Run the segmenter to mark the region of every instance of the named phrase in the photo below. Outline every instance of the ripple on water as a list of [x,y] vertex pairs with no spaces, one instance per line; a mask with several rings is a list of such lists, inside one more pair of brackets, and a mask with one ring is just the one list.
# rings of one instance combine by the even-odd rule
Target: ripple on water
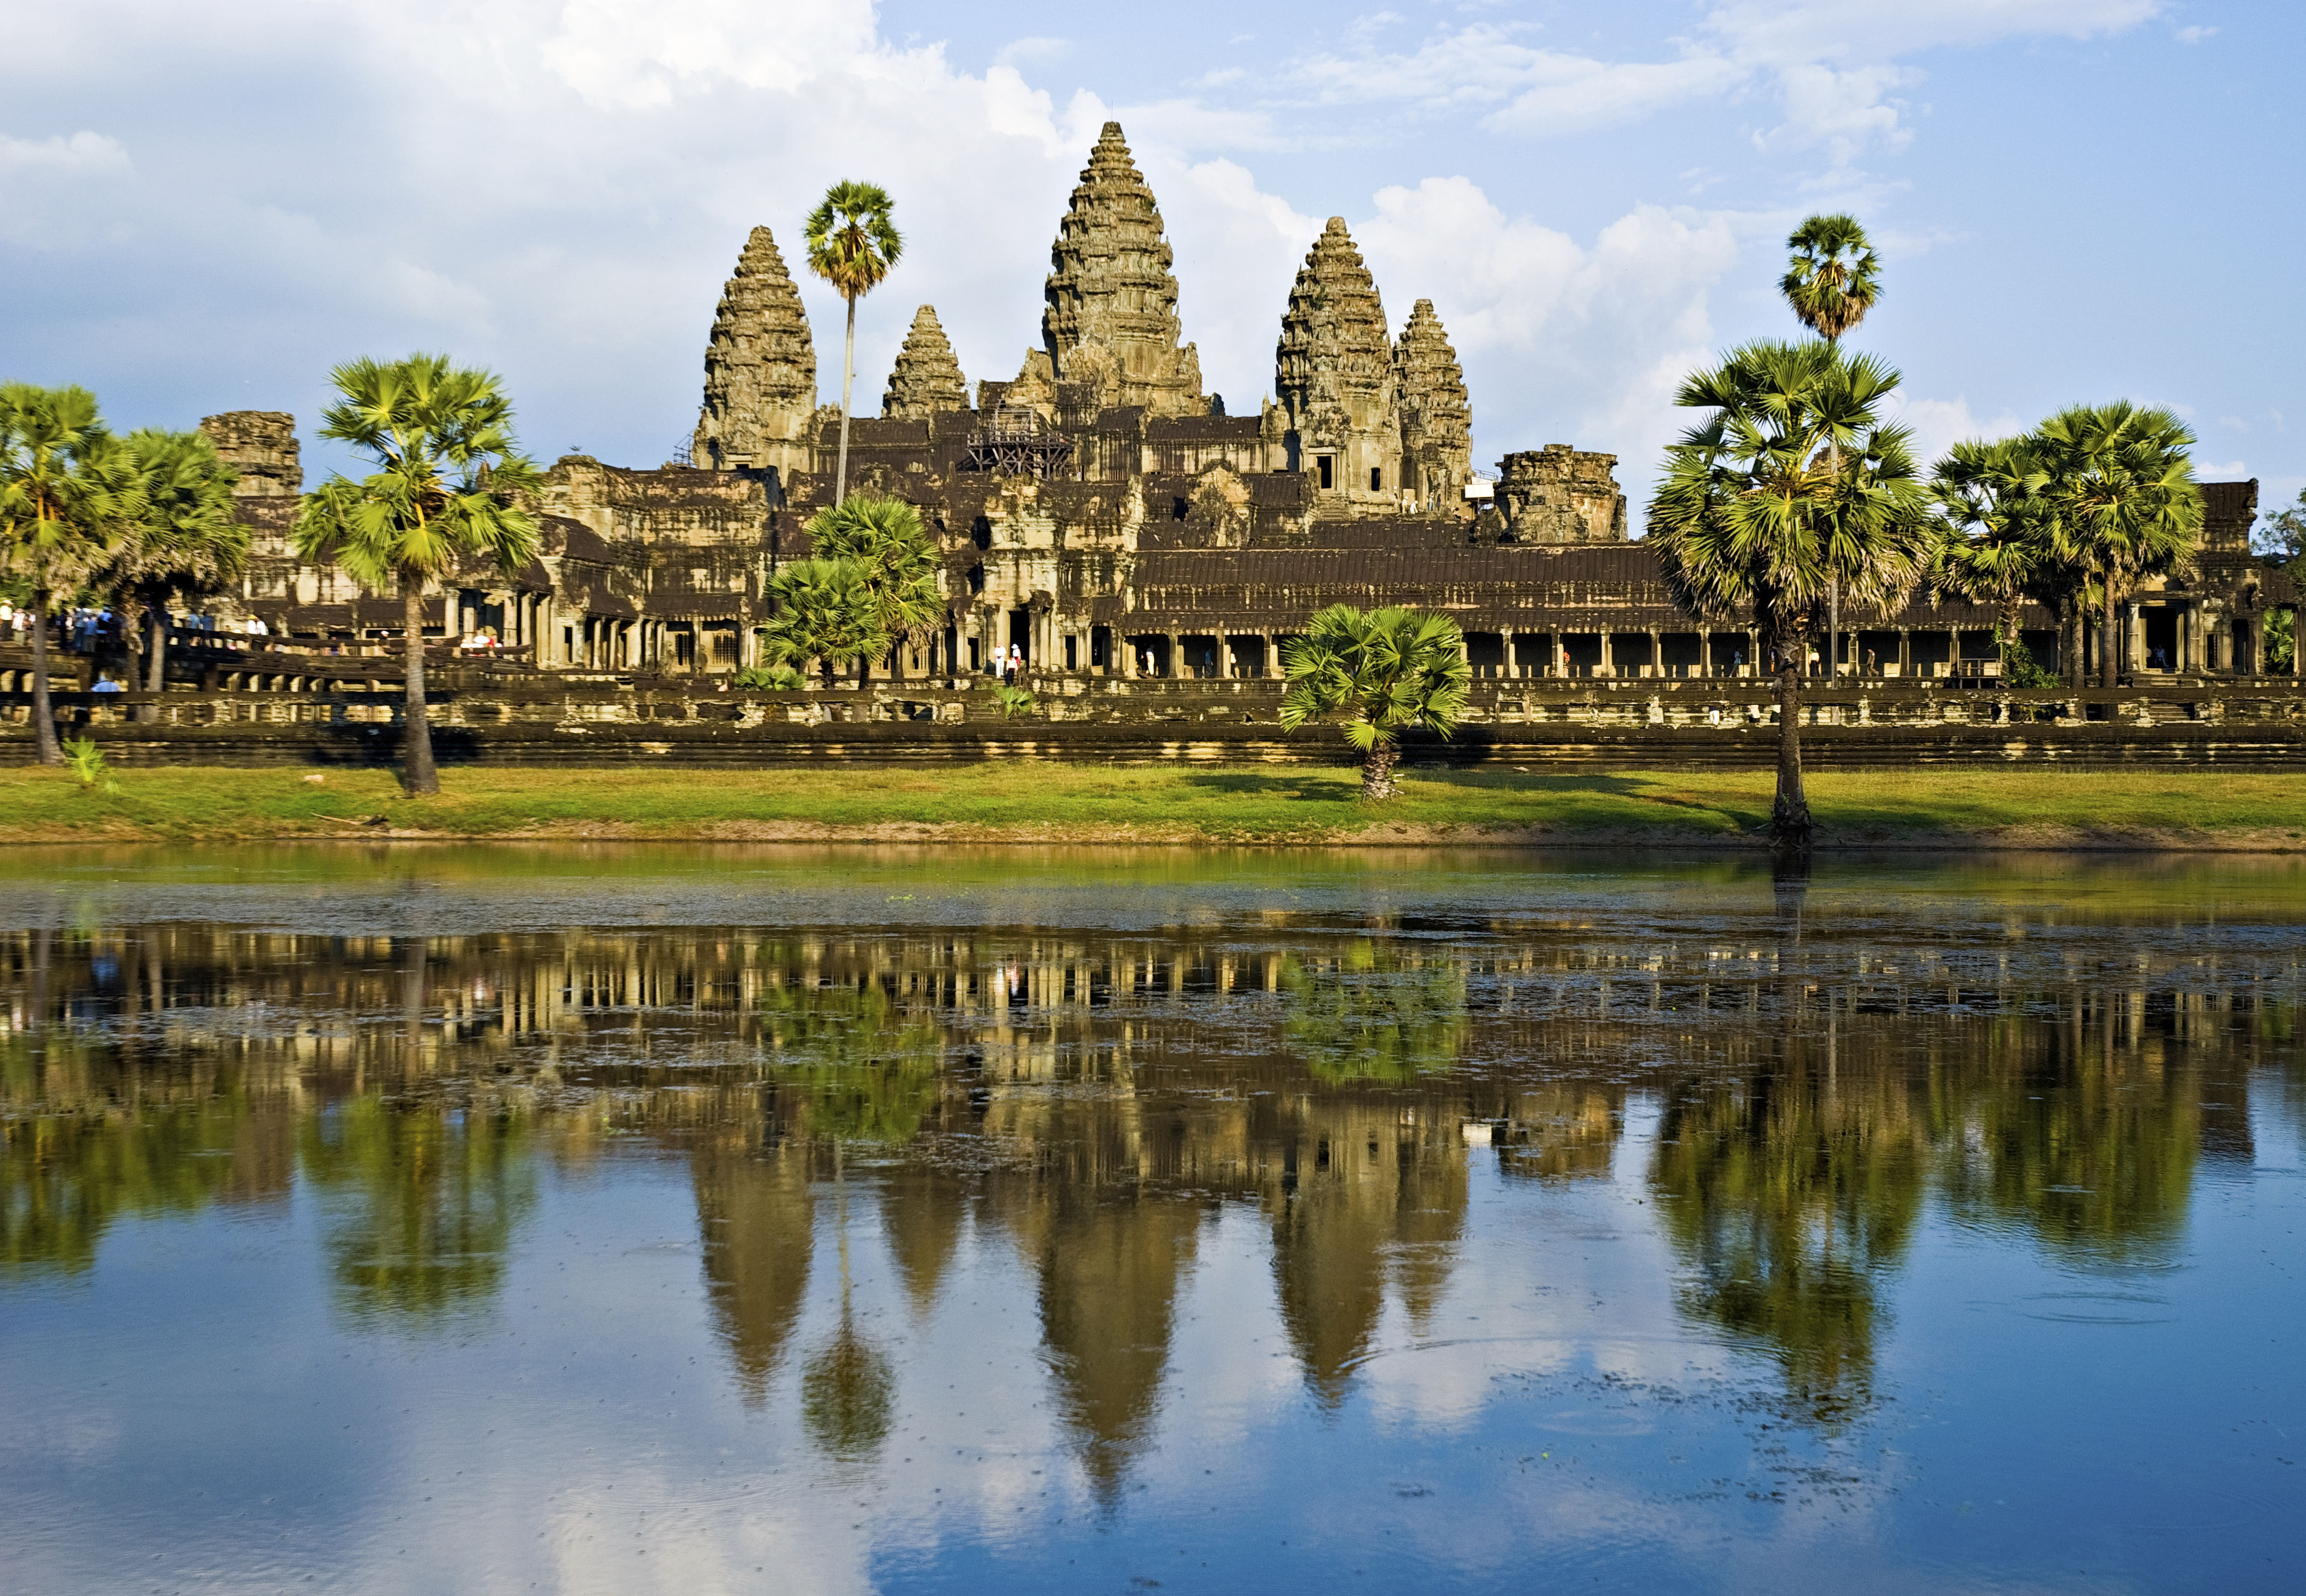
[[2031,1294],[2011,1304],[2012,1310],[2023,1316],[2051,1322],[2119,1326],[2143,1326],[2173,1322],[2177,1315],[2140,1310],[2170,1308],[2168,1299],[2156,1294],[2116,1292],[2054,1292]]

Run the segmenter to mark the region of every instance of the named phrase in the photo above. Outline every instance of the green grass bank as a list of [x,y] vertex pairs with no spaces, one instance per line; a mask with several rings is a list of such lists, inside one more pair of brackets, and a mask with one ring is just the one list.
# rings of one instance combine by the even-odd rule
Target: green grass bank
[[[299,839],[611,839],[780,841],[1477,843],[1755,849],[1773,788],[1770,771],[1554,775],[1437,771],[1404,775],[1400,799],[1375,809],[1360,802],[1355,772],[1311,768],[1097,767],[1052,762],[921,771],[849,766],[767,771],[450,769],[438,798],[406,799],[388,771],[334,770],[315,781],[295,770],[185,767],[122,771],[91,789],[62,770],[0,770],[0,841],[21,843]],[[2306,774],[1926,770],[1818,774],[1808,781],[1823,848],[2024,848],[2306,851]]]

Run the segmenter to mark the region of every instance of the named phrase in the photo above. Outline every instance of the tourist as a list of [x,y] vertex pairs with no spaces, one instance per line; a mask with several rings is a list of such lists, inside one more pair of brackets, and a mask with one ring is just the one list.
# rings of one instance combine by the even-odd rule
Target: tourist
[[1023,667],[1023,658],[1020,645],[1013,643],[1010,647],[1006,661],[1006,676],[1009,682],[1013,686]]
[[95,693],[105,694],[116,694],[125,691],[124,685],[115,679],[108,674],[100,674],[92,689]]
[[1878,663],[1875,651],[1867,648],[1865,654],[1865,666],[1866,673],[1870,676],[1878,674]]

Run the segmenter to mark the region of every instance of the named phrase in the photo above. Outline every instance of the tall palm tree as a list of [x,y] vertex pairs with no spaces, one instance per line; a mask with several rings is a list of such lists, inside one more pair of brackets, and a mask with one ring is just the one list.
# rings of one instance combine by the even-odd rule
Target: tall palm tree
[[43,388],[22,383],[0,384],[0,565],[28,578],[33,602],[34,725],[38,762],[52,765],[63,761],[51,707],[47,641],[50,607],[58,590],[72,592],[88,579],[141,508],[141,486],[129,449],[105,426],[93,395],[80,388]]
[[761,630],[764,653],[774,661],[803,668],[807,661],[816,661],[829,687],[835,669],[866,655],[880,636],[865,568],[856,560],[815,559],[788,562],[770,579],[769,591],[777,606],[777,617]]
[[1851,216],[1839,214],[1810,216],[1787,239],[1792,260],[1779,286],[1789,305],[1803,323],[1832,345],[1859,325],[1880,296],[1879,260],[1861,225]]
[[2020,632],[2020,610],[2028,598],[2046,598],[2060,572],[2055,509],[2046,491],[2049,481],[2032,439],[2021,438],[1991,442],[1968,441],[1955,444],[1937,467],[1932,491],[1949,524],[1949,535],[1938,551],[1933,575],[1941,585],[1997,610],[1997,645],[2008,670],[2022,646]]
[[1419,726],[1445,738],[1451,735],[1466,705],[1470,677],[1459,625],[1448,616],[1394,607],[1365,611],[1340,603],[1313,615],[1306,635],[1285,644],[1282,657],[1288,685],[1277,715],[1284,729],[1294,731],[1310,720],[1339,715],[1348,742],[1364,755],[1362,797],[1379,802],[1396,795],[1392,775],[1400,734]]
[[[244,572],[251,542],[249,528],[234,518],[232,488],[237,474],[218,457],[213,441],[204,433],[139,430],[127,440],[141,480],[142,506],[97,580],[115,594],[115,605],[132,634],[141,619],[146,632],[145,690],[155,694],[164,689],[168,608],[173,601],[219,592]],[[158,711],[148,705],[141,716],[151,720]]]
[[847,303],[847,333],[841,385],[841,429],[834,499],[836,505],[845,498],[857,302],[882,282],[901,255],[902,239],[889,218],[893,201],[879,185],[845,180],[833,185],[804,225],[809,269],[833,285]]
[[880,644],[858,655],[861,684],[872,657],[888,651],[900,677],[902,673],[900,644],[919,641],[944,614],[944,600],[936,582],[942,558],[914,506],[897,499],[858,493],[817,512],[806,525],[817,559],[853,561],[859,568],[868,611]]
[[405,789],[414,797],[439,793],[424,695],[423,597],[427,585],[479,556],[509,576],[534,559],[539,533],[526,500],[542,483],[534,464],[519,450],[512,428],[512,407],[496,376],[482,369],[454,367],[445,355],[415,354],[398,361],[356,360],[330,374],[342,397],[323,412],[320,437],[349,444],[375,462],[377,471],[357,482],[337,474],[304,496],[292,541],[300,559],[331,559],[372,593],[397,587],[403,601],[406,639]]
[[2190,559],[2199,542],[2205,508],[2188,454],[2195,437],[2170,411],[2117,401],[2104,405],[2070,407],[2042,423],[2036,435],[2048,481],[2045,490],[2055,507],[2061,551],[2095,577],[2102,594],[2101,685],[2108,689],[2118,686],[2117,607],[2144,576],[2175,570]]
[[1701,619],[1749,609],[1778,673],[1781,727],[1777,790],[1769,830],[1780,849],[1806,852],[1813,835],[1800,765],[1801,673],[1808,641],[1831,586],[1863,605],[1883,610],[1908,593],[1928,560],[1936,537],[1905,428],[1883,423],[1876,412],[1901,380],[1892,367],[1817,341],[1798,345],[1760,341],[1733,351],[1720,367],[1694,373],[1681,387],[1677,403],[1712,413],[1668,450],[1661,484],[1652,508],[1649,539],[1679,607]]
[[[1880,294],[1878,260],[1860,223],[1847,214],[1809,216],[1787,239],[1791,259],[1780,287],[1789,304],[1804,325],[1832,345],[1860,324]],[[1840,638],[1838,584],[1829,583],[1827,676],[1837,679]]]

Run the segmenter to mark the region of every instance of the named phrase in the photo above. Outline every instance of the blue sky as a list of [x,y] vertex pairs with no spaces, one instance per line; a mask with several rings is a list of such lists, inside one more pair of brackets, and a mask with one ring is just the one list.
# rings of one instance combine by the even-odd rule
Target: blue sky
[[[1924,444],[2019,429],[2063,403],[2124,397],[2174,405],[2199,429],[2206,477],[2259,476],[2269,506],[2306,488],[2306,402],[2290,395],[2305,313],[2295,292],[2306,6],[2207,0],[1627,0],[1605,8],[1563,4],[1102,7],[824,0],[414,0],[391,7],[297,0],[185,6],[178,0],[0,1],[11,77],[0,128],[0,374],[94,388],[119,425],[184,425],[223,408],[292,409],[308,432],[337,360],[436,347],[507,374],[531,449],[655,465],[693,425],[713,301],[749,226],[765,221],[793,256],[801,218],[830,181],[863,175],[893,191],[909,256],[860,316],[857,409],[871,414],[914,305],[935,303],[970,379],[1012,377],[1037,331],[1049,238],[1099,123],[1119,117],[1160,200],[1176,252],[1183,320],[1209,384],[1239,412],[1269,390],[1277,321],[1296,263],[1328,215],[1347,218],[1398,327],[1417,297],[1432,297],[1469,371],[1478,462],[1554,441],[1614,452],[1637,500],[1678,422],[1670,396],[1687,369],[1738,340],[1791,329],[1774,292],[1785,232],[1810,209],[1854,209],[1884,251],[1887,294],[1857,339],[1900,365]],[[838,302],[809,286],[824,397],[837,397]]]

